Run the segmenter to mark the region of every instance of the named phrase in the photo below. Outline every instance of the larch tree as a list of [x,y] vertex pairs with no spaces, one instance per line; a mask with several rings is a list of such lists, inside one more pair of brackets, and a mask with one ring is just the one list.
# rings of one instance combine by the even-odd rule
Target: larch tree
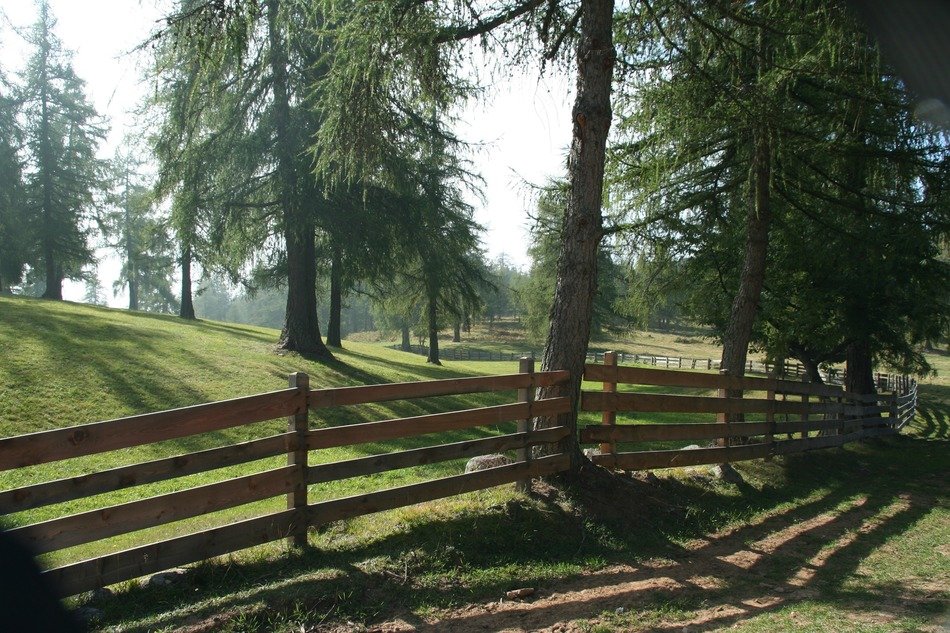
[[103,162],[96,158],[96,150],[104,135],[102,123],[85,95],[83,84],[72,68],[69,54],[54,33],[55,21],[45,0],[38,2],[39,17],[26,38],[33,50],[22,78],[21,96],[26,157],[25,176],[25,213],[33,234],[31,242],[35,245],[31,250],[37,257],[30,263],[43,271],[45,283],[44,298],[62,299],[62,283],[65,278],[81,279],[83,267],[94,260],[89,243],[87,223],[96,206],[96,195],[105,188]]
[[[621,196],[637,216],[629,224],[679,259],[691,282],[686,303],[701,320],[713,326],[723,339],[723,367],[743,374],[744,358],[750,342],[765,348],[776,361],[792,356],[801,359],[816,381],[820,362],[851,358],[851,376],[862,376],[861,392],[870,389],[870,357],[907,359],[890,335],[890,344],[872,343],[873,332],[893,332],[896,323],[905,331],[924,328],[928,309],[913,310],[907,301],[878,301],[903,286],[894,268],[892,273],[880,274],[900,258],[908,280],[923,274],[941,289],[931,241],[920,233],[940,236],[941,221],[936,205],[922,193],[942,181],[937,166],[946,150],[928,126],[913,121],[907,91],[841,5],[805,3],[792,8],[772,3],[754,5],[697,5],[679,0],[641,3],[641,12],[633,16],[633,40],[642,46],[623,61],[632,89],[620,99],[622,142],[617,146],[613,171]],[[915,247],[896,247],[895,234],[913,236]],[[936,304],[921,293],[919,306]],[[848,244],[864,244],[863,256]],[[913,311],[917,325],[906,329]]]
[[25,247],[27,232],[22,211],[23,197],[22,162],[18,152],[22,136],[17,120],[18,108],[17,102],[13,95],[13,86],[8,83],[5,76],[0,73],[0,293],[9,292],[12,286],[20,282],[26,269],[28,254]]
[[140,166],[130,154],[118,154],[113,162],[115,188],[110,197],[111,209],[100,216],[100,227],[109,247],[116,251],[122,264],[119,277],[114,284],[114,291],[128,290],[129,309],[168,312],[179,309],[179,302],[171,290],[175,259],[174,246],[168,231],[167,219],[159,217],[155,210],[153,190],[137,170]]
[[[332,357],[320,336],[316,299],[315,207],[323,202],[308,196],[309,164],[303,157],[307,139],[314,133],[312,120],[303,108],[313,51],[305,50],[317,40],[300,37],[317,19],[309,3],[295,0],[268,0],[260,6],[251,2],[215,3],[192,1],[181,3],[167,21],[167,27],[154,37],[165,55],[160,59],[158,77],[163,82],[163,69],[177,67],[180,98],[168,132],[176,139],[167,155],[196,144],[213,150],[216,194],[211,204],[212,225],[208,227],[209,238],[215,241],[217,254],[236,275],[251,260],[281,271],[279,282],[287,288],[286,317],[278,345],[282,348],[320,357]],[[202,161],[206,156],[192,150],[190,160]],[[195,126],[181,135],[182,125]],[[193,72],[196,79],[179,81]],[[278,276],[268,273],[267,279],[278,280]]]
[[[542,369],[569,369],[571,383],[543,390],[542,395],[567,395],[573,404],[570,412],[555,420],[538,420],[538,426],[562,424],[575,429],[582,373],[586,355],[596,285],[598,248],[603,235],[602,205],[606,143],[611,122],[611,87],[615,57],[612,36],[614,5],[612,0],[502,2],[482,8],[463,3],[433,1],[408,4],[394,0],[333,4],[329,22],[335,50],[327,75],[316,85],[326,119],[313,145],[317,169],[331,179],[358,180],[386,169],[389,160],[414,142],[416,135],[428,133],[426,112],[444,112],[472,90],[471,84],[462,78],[464,42],[484,35],[483,43],[511,56],[508,62],[523,63],[527,58],[576,60],[577,87],[572,119],[573,138],[568,163],[569,191],[557,269],[556,287]],[[572,433],[563,448],[572,455],[572,469],[578,471],[584,460]],[[575,47],[572,55],[563,52]]]

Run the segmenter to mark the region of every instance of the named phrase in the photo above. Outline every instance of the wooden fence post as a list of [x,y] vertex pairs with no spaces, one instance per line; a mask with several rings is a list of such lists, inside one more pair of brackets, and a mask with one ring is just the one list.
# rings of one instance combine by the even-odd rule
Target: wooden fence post
[[[728,447],[730,443],[730,439],[727,432],[726,436],[716,439],[716,445],[722,447]],[[728,424],[729,422],[729,418],[728,414],[724,412],[717,413],[717,423]],[[718,391],[718,398],[728,398],[728,389],[724,388],[720,388]],[[727,378],[729,375],[729,369],[720,369],[719,375]]]
[[769,403],[768,411],[766,413],[766,421],[768,425],[768,432],[765,437],[765,443],[770,444],[770,451],[766,459],[771,460],[774,454],[775,447],[774,444],[774,434],[776,422],[775,417],[775,407],[774,407],[776,395],[774,388],[767,391],[767,399]]
[[[613,371],[607,373],[608,380],[603,383],[603,391],[606,393],[615,393],[617,389],[617,353],[613,351],[609,351],[604,354],[604,363],[605,367],[614,367]],[[615,411],[604,411],[602,415],[602,425],[611,426],[615,425],[616,415]],[[616,448],[614,443],[611,442],[607,443],[601,443],[599,448],[602,454],[612,454],[616,453]]]
[[889,424],[892,428],[896,428],[899,426],[898,413],[898,395],[896,391],[890,393],[889,414],[890,417]]
[[296,466],[293,476],[293,491],[287,494],[287,508],[296,511],[292,526],[292,531],[288,538],[288,544],[297,547],[306,547],[308,523],[307,511],[308,501],[308,460],[307,437],[309,429],[309,376],[301,371],[289,375],[289,387],[298,389],[301,393],[302,404],[294,415],[288,418],[288,431],[296,435],[291,439],[292,449],[288,451],[287,458],[288,466]]
[[807,407],[809,403],[810,397],[808,394],[802,394],[802,403],[806,406],[806,410],[802,413],[800,418],[801,422],[802,428],[800,435],[801,439],[808,439],[808,429],[809,415],[807,411]]
[[[534,375],[535,361],[533,357],[525,356],[519,359],[519,373],[524,373],[531,376],[529,387],[518,390],[518,401],[528,403],[529,411],[529,415],[524,419],[518,420],[517,425],[517,429],[519,433],[528,433],[531,429],[532,418],[530,414],[531,404],[534,400],[535,396],[535,380]],[[522,461],[526,462],[530,461],[531,455],[531,449],[526,445],[516,451],[516,461]],[[530,479],[516,482],[516,489],[520,492],[528,492],[530,489]]]

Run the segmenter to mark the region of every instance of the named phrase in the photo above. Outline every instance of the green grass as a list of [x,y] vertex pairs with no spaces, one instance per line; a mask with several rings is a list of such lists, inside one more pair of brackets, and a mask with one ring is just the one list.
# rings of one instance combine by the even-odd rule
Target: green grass
[[[490,630],[501,628],[493,612],[457,610],[463,605],[496,602],[507,589],[532,585],[543,595],[583,586],[610,589],[623,582],[669,577],[671,589],[625,589],[608,601],[565,596],[564,611],[545,611],[536,623],[545,626],[568,622],[588,631],[680,630],[703,618],[702,629],[734,627],[742,631],[843,630],[876,631],[926,630],[939,622],[950,599],[950,512],[948,506],[950,387],[938,380],[921,388],[922,409],[913,427],[900,436],[827,451],[736,465],[747,482],[738,486],[710,479],[702,469],[668,475],[616,501],[616,512],[592,516],[571,493],[532,498],[503,487],[329,525],[310,533],[310,548],[297,552],[277,543],[195,565],[182,583],[158,589],[125,582],[115,597],[92,602],[104,612],[96,627],[112,631],[174,630],[185,627],[221,631],[296,631],[343,623],[370,624],[397,618],[419,625],[441,618]],[[307,371],[313,387],[513,372],[516,363],[448,362],[442,369],[425,365],[423,358],[383,349],[377,344],[349,342],[334,364],[274,353],[274,330],[201,321],[190,325],[173,318],[33,300],[0,298],[0,435],[9,435],[283,388],[291,371]],[[514,394],[494,394],[328,410],[315,416],[316,425],[330,425],[501,402]],[[284,429],[282,421],[129,451],[119,456],[126,463]],[[461,464],[453,463],[311,489],[314,499],[457,472]],[[116,464],[103,455],[26,473],[0,473],[0,489]],[[156,528],[146,536],[156,538],[282,506],[277,499],[199,520]],[[421,440],[314,452],[313,461],[327,461],[426,442]],[[78,509],[82,504],[6,517],[7,522],[23,523]],[[738,551],[769,551],[745,570],[723,562]],[[207,480],[198,477],[146,487],[148,495],[189,486]],[[85,546],[58,554],[63,560],[94,554],[101,546]],[[113,493],[96,501],[113,503],[144,493],[139,489]],[[693,579],[708,576],[720,580],[714,588],[700,589]],[[121,547],[131,542],[118,537],[100,548]],[[235,475],[241,468],[214,472],[213,479]],[[785,541],[777,536],[802,527]]]
[[[515,363],[482,363],[475,367],[453,362],[442,368],[427,365],[421,357],[350,342],[334,362],[315,362],[294,354],[280,355],[275,351],[276,330],[204,321],[189,323],[176,318],[56,302],[0,297],[0,346],[5,352],[0,372],[0,436],[14,435],[285,388],[290,372],[307,371],[312,388],[455,377],[486,373],[510,373],[518,370]],[[0,490],[206,448],[282,432],[287,422],[279,420],[0,474]],[[280,457],[5,516],[7,526],[22,525],[90,509],[183,489],[283,465],[286,458]],[[311,426],[322,427],[482,406],[514,400],[514,392],[444,397],[394,403],[325,409],[312,414]],[[50,554],[43,559],[48,564],[58,564],[129,546],[143,538],[156,539],[282,508],[283,499],[275,499]],[[454,461],[310,488],[313,501],[462,472],[463,462]],[[311,452],[312,463],[336,461],[391,450],[473,438],[514,429],[512,423],[441,434],[438,440],[425,436],[387,443],[373,443]]]

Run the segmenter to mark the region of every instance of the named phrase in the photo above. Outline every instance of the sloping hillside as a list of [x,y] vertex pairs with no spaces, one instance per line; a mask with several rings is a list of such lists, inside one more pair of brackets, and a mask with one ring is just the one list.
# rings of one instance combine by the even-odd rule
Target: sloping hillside
[[426,365],[423,358],[371,345],[347,342],[345,350],[336,352],[337,362],[314,362],[295,354],[278,353],[274,346],[279,332],[271,329],[201,320],[189,323],[176,317],[25,298],[0,297],[0,435],[11,435],[285,388],[288,374],[297,371],[308,372],[313,387],[415,380],[514,371],[514,363],[449,364],[443,368]]

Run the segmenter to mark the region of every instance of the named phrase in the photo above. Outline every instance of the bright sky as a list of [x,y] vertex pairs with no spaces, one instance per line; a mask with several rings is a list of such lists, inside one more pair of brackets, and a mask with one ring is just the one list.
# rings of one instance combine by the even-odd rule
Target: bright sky
[[[465,108],[460,133],[467,141],[486,144],[473,157],[475,169],[484,179],[485,203],[476,203],[476,220],[487,228],[483,239],[490,258],[505,253],[516,266],[527,267],[528,213],[533,207],[532,195],[521,183],[543,184],[547,178],[562,175],[570,136],[570,81],[550,69],[540,81],[536,73],[528,70],[507,74],[482,101]],[[51,9],[58,22],[55,33],[74,54],[73,63],[77,74],[86,82],[87,94],[100,114],[106,115],[110,126],[108,142],[100,151],[102,157],[111,157],[125,136],[137,133],[132,113],[147,87],[140,82],[142,59],[128,53],[147,36],[163,13],[157,0],[50,0]],[[0,0],[0,9],[3,13],[0,34],[0,68],[11,78],[22,69],[29,52],[19,36],[10,28],[27,29],[35,20],[36,6],[28,0]],[[117,259],[100,249],[99,273],[112,305],[127,305],[125,296],[112,297],[111,283],[118,273]],[[63,289],[67,299],[79,300],[83,294],[81,284],[69,284]]]

